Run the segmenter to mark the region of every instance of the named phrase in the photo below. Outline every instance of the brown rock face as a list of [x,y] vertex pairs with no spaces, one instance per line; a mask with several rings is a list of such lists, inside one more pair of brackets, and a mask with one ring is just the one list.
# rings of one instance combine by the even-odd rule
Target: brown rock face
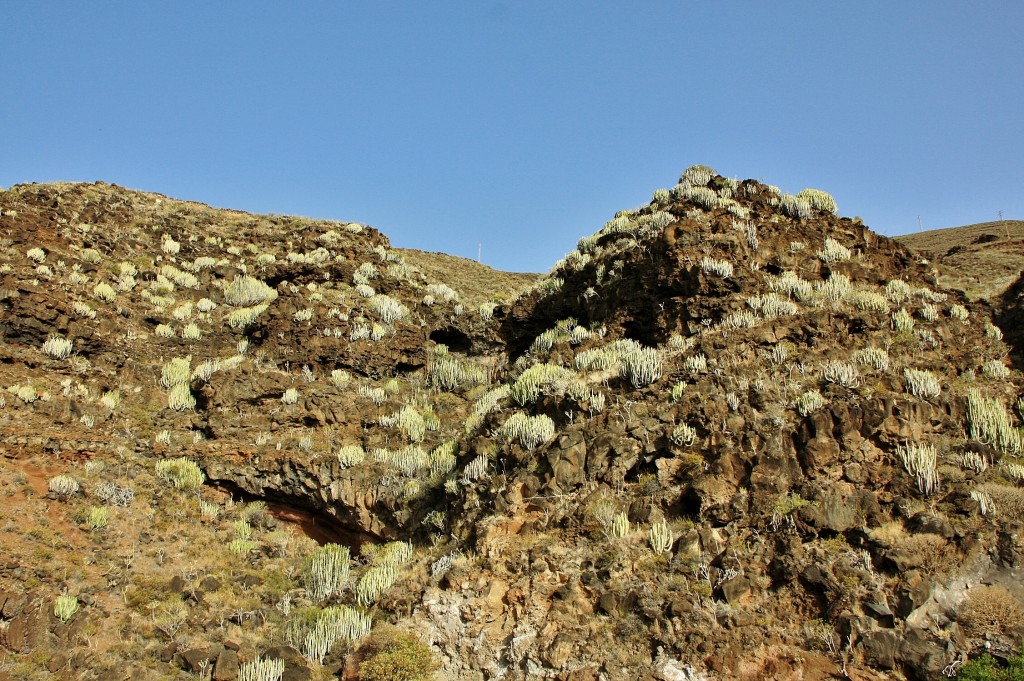
[[[460,297],[458,268],[420,253],[406,259],[377,231],[362,225],[222,211],[107,185],[23,185],[0,193],[0,447],[8,558],[0,558],[0,643],[21,662],[60,650],[56,674],[68,666],[97,676],[202,673],[228,680],[255,657],[286,660],[285,679],[313,678],[319,672],[353,679],[375,645],[339,643],[319,655],[306,635],[328,608],[343,606],[371,615],[376,637],[386,622],[415,633],[447,679],[694,679],[707,670],[735,679],[934,678],[959,656],[1008,639],[1015,625],[995,606],[980,630],[979,584],[1020,600],[1015,571],[1024,561],[1019,523],[1020,382],[988,307],[937,285],[931,266],[910,250],[834,213],[819,193],[794,198],[753,180],[736,182],[698,167],[647,206],[619,214],[542,279],[479,275],[484,281],[531,283],[529,291],[489,290],[477,280]],[[319,596],[310,538],[349,547],[348,576]],[[203,485],[181,485],[160,466],[179,456],[200,466]],[[1019,354],[1015,311],[1020,291],[1012,288],[996,319]],[[55,595],[70,589],[85,607],[66,625],[51,615]],[[82,488],[68,495],[49,485],[59,472],[75,475]]]

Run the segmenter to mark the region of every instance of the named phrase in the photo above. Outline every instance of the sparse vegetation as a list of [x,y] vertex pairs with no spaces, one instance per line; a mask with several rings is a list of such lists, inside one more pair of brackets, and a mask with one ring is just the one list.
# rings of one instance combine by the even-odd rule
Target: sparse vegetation
[[[43,652],[87,675],[233,677],[276,681],[284,676],[432,674],[443,654],[446,675],[500,673],[501,667],[543,677],[593,669],[636,677],[652,675],[652,640],[665,642],[658,660],[687,673],[704,658],[765,677],[827,657],[860,673],[922,675],[928,660],[951,661],[949,643],[1012,642],[1014,591],[985,595],[975,586],[924,628],[903,615],[909,598],[940,582],[952,594],[972,554],[998,556],[986,578],[996,585],[1019,552],[1007,533],[1024,510],[1024,409],[1011,320],[996,327],[991,309],[934,284],[939,257],[918,257],[836,213],[831,196],[808,189],[793,197],[771,186],[694,166],[650,204],[619,212],[562,259],[547,276],[498,274],[470,261],[393,248],[376,230],[356,224],[224,211],[106,185],[41,185],[0,191],[6,359],[0,366],[0,429],[12,452],[0,468],[5,559],[18,568],[27,622],[47,622],[38,651],[9,653],[0,666],[21,678],[44,678]],[[892,627],[915,645],[895,648],[890,668],[873,670],[866,637],[852,636],[837,613],[876,613],[892,604]],[[387,622],[416,633],[422,644],[387,645]],[[76,594],[80,610],[61,617],[56,594]],[[19,632],[5,613],[0,646]],[[27,256],[35,238],[46,248],[38,262]],[[693,635],[717,621],[715,637]],[[772,660],[783,640],[787,658]]]

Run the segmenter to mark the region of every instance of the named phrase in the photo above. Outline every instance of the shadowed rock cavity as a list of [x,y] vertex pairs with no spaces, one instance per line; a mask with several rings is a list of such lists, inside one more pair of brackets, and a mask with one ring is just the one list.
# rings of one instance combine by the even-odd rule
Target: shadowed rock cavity
[[282,494],[275,494],[260,496],[247,492],[234,483],[223,481],[217,481],[216,486],[244,502],[265,501],[271,515],[280,522],[293,526],[306,536],[320,544],[333,543],[349,547],[355,555],[361,547],[366,542],[374,543],[379,539],[360,529],[355,523],[348,523],[323,509],[314,509],[301,498]]

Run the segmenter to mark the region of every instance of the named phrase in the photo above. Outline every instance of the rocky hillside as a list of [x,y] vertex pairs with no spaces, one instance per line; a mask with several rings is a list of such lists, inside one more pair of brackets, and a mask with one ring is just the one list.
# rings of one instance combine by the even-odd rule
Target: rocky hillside
[[1024,269],[1024,220],[1004,220],[952,228],[919,232],[896,237],[897,240],[928,257],[940,271],[940,281],[944,286],[963,290],[973,299],[985,299],[996,303],[1011,284],[1018,279]]
[[1018,367],[1024,362],[1024,237],[1024,220],[1005,220],[961,227],[910,234],[896,238],[932,261],[940,273],[939,280],[944,286],[962,290],[973,300],[985,301],[992,305],[995,320],[1004,331]]
[[417,678],[700,679],[939,678],[984,650],[1005,658],[1017,643],[1024,599],[1017,574],[1024,556],[1018,519],[1024,507],[1020,378],[989,308],[943,286],[931,265],[906,247],[839,215],[832,197],[814,189],[791,195],[751,180],[737,182],[695,165],[647,206],[619,213],[540,279],[487,272],[457,281],[439,256],[394,250],[384,235],[364,225],[225,211],[107,185],[24,185],[0,193],[0,335],[2,544],[10,548],[0,566],[0,640],[4,669],[21,678],[188,678]]

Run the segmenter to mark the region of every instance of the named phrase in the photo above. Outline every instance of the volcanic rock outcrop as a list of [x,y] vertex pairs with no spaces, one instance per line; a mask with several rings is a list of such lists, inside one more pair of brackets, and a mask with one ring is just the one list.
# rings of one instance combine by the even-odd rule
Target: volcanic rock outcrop
[[[286,660],[288,679],[321,672],[356,679],[364,633],[339,638],[320,655],[307,638],[332,606],[418,634],[446,678],[695,679],[936,678],[982,650],[1009,655],[1020,627],[1024,461],[1019,373],[1007,363],[1007,342],[1020,343],[1012,299],[1001,316],[938,284],[933,268],[908,248],[838,214],[833,198],[815,189],[792,195],[753,180],[734,181],[696,165],[644,207],[619,213],[554,267],[524,290],[461,298],[458,280],[432,281],[380,233],[363,225],[225,211],[107,185],[22,185],[0,193],[0,233],[5,234],[0,280],[0,387],[6,389],[0,431],[13,491],[19,469],[30,487],[65,468],[80,477],[84,491],[54,497],[44,511],[97,562],[119,547],[113,529],[88,528],[91,508],[111,506],[110,487],[135,490],[125,507],[158,521],[173,506],[186,536],[233,538],[232,559],[197,553],[189,570],[154,562],[151,570],[180,578],[171,589],[141,584],[130,564],[117,569],[120,602],[88,570],[72,586],[84,608],[67,620],[41,615],[63,586],[55,575],[31,576],[43,548],[18,550],[0,579],[1,644],[18,657],[66,646],[69,669],[100,669],[101,664],[66,622],[115,621],[128,633],[151,621],[163,642],[112,649],[130,670],[215,669],[229,670],[264,657]],[[308,580],[313,547],[286,545],[286,507],[323,522],[326,536],[359,554],[326,597]],[[206,483],[186,493],[149,482],[159,463],[179,457],[198,464]],[[118,524],[128,543],[157,548],[163,534]],[[34,609],[1,604],[33,598]]]

